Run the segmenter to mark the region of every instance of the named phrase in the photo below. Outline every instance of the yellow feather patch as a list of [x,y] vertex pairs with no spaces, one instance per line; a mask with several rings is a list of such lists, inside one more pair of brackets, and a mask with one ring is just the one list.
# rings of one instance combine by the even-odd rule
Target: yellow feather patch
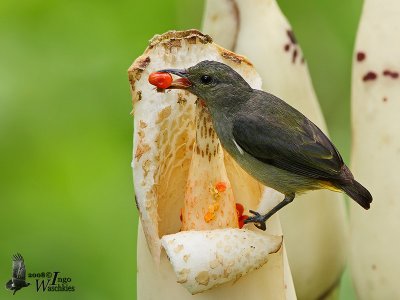
[[330,182],[326,181],[320,181],[320,184],[323,189],[326,189],[337,192],[341,192],[341,190],[335,186]]

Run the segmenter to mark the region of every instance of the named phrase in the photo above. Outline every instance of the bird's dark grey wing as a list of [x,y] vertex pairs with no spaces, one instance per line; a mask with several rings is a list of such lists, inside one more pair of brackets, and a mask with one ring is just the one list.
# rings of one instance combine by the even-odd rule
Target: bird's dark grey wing
[[18,253],[13,256],[13,266],[12,264],[13,271],[12,276],[13,280],[24,280],[25,282],[26,276],[26,270],[24,262],[24,260],[21,254]]
[[287,106],[282,109],[270,113],[240,114],[236,117],[233,123],[233,135],[236,142],[242,149],[254,157],[263,162],[292,173],[322,180],[339,179],[341,167],[343,166],[343,161],[340,155],[334,146],[319,128],[293,108]]

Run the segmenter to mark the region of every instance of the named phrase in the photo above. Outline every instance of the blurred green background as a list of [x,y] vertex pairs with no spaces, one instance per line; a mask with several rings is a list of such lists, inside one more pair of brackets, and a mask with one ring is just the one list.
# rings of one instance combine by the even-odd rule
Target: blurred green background
[[[0,190],[1,210],[0,285],[11,277],[11,254],[21,252],[25,258],[28,272],[61,271],[60,276],[71,277],[76,290],[72,293],[37,293],[33,286],[16,293],[19,299],[135,299],[137,211],[134,204],[131,169],[132,131],[131,102],[126,70],[134,59],[143,52],[149,39],[155,34],[172,29],[200,28],[203,1],[136,1],[18,0],[0,0]],[[354,40],[362,4],[361,0],[332,1],[310,0],[277,0],[291,23],[305,54],[332,138],[348,162],[350,137],[349,120],[349,105],[351,62]],[[355,299],[348,275],[341,289],[341,299]],[[14,299],[9,291],[0,290],[0,299]]]

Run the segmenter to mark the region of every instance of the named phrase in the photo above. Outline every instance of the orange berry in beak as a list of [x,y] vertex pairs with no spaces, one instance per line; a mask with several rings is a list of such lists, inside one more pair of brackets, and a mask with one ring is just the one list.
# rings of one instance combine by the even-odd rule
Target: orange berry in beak
[[168,73],[158,72],[154,72],[150,74],[148,78],[149,83],[157,87],[158,88],[165,89],[170,87],[172,83],[173,80],[171,75]]

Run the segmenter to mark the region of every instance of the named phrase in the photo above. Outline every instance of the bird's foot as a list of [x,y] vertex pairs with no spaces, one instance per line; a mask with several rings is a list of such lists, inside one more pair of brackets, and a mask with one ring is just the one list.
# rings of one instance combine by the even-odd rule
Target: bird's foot
[[262,215],[259,213],[255,211],[251,210],[248,211],[252,214],[254,215],[248,218],[244,221],[245,224],[252,223],[258,228],[264,231],[266,230],[266,226],[265,222],[267,221],[267,215]]

